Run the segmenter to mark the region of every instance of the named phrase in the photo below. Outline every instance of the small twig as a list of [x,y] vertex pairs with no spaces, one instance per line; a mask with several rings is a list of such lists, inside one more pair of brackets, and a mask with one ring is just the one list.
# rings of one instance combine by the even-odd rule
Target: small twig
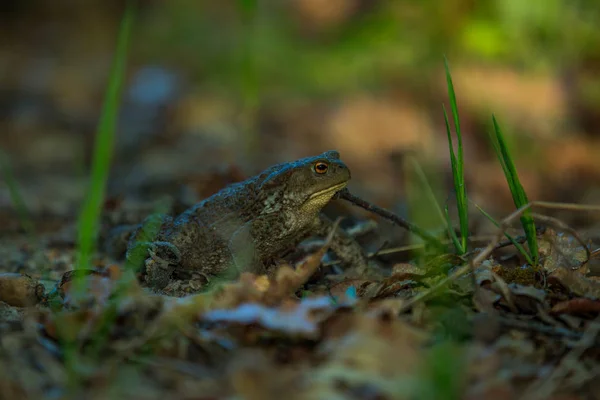
[[421,238],[425,241],[437,247],[444,247],[442,243],[436,238],[414,224],[385,209],[370,203],[350,193],[346,188],[337,193],[337,198],[341,198],[369,211],[377,214],[382,217],[391,221],[397,225],[402,227]]
[[[505,247],[512,246],[513,242],[507,239],[505,239],[496,244],[494,251]],[[521,235],[513,238],[515,242],[520,243],[525,243],[527,239],[526,235]],[[466,253],[463,257],[467,257],[479,252],[482,249],[476,248]],[[537,229],[538,234],[545,232],[545,226]],[[485,237],[485,240],[491,240],[495,237],[492,235]],[[469,238],[470,243],[476,240]],[[483,237],[480,239],[483,241]]]
[[[336,198],[340,198],[350,202],[366,210],[377,214],[404,228],[410,232],[420,237],[427,242],[438,247],[444,247],[452,243],[450,240],[441,240],[437,239],[417,226],[389,211],[360,198],[352,194],[347,189],[343,189],[337,193]],[[419,249],[424,247],[421,243],[396,248],[384,249],[369,255],[371,257],[388,254]],[[535,202],[529,204],[537,205],[544,207],[552,208],[561,203]],[[504,240],[496,244],[494,250],[509,246],[513,244],[510,240]],[[485,238],[475,236],[469,238],[469,242],[488,240],[492,239],[493,235]],[[514,240],[520,243],[524,243],[527,237],[523,235],[515,238]],[[480,251],[480,249],[474,249],[464,256],[468,256]],[[576,205],[567,205],[567,209],[577,209],[581,210],[581,208],[575,208]],[[340,261],[332,261],[330,264],[338,263]]]
[[[385,255],[401,253],[409,251],[422,250],[426,245],[419,243],[395,247],[383,248],[367,254],[367,258],[372,258]],[[473,236],[469,237],[469,243],[487,241],[492,240],[494,236],[490,235],[483,236]],[[513,245],[512,241],[506,239],[496,245],[495,250]],[[322,264],[325,266],[330,266],[340,264],[342,260],[333,260]],[[515,241],[519,243],[524,243],[526,240],[526,236],[522,235],[514,238]],[[478,248],[467,253],[461,257],[466,258],[482,250]],[[452,240],[446,239],[440,241],[443,245],[448,245],[452,244]],[[596,257],[600,257],[600,247],[596,252]]]

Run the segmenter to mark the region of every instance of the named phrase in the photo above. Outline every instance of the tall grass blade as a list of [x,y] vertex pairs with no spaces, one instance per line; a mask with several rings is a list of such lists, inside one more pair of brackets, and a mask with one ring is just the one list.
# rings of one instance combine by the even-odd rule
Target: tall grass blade
[[456,234],[452,225],[451,218],[450,218],[448,206],[446,204],[445,209],[445,216],[447,224],[447,227],[448,233],[455,247],[459,252],[460,254],[464,254],[461,244],[457,235]]
[[119,30],[116,50],[110,74],[102,111],[96,135],[91,168],[91,175],[87,195],[79,219],[77,268],[87,268],[95,247],[100,215],[104,198],[106,185],[110,168],[115,137],[115,131],[126,67],[126,60],[129,46],[134,14],[134,8],[133,1],[129,1]]
[[[495,136],[492,137],[492,142],[506,177],[513,199],[515,205],[517,209],[522,207],[529,203],[526,193],[520,182],[517,171],[504,138],[503,134],[494,114],[492,117]],[[537,264],[538,258],[538,253],[537,234],[535,224],[530,210],[525,210],[520,220],[526,236],[532,262]]]
[[242,19],[243,31],[241,37],[241,42],[239,48],[240,60],[238,67],[240,92],[242,103],[242,111],[240,115],[241,119],[242,127],[245,133],[243,137],[248,154],[255,155],[258,145],[257,116],[260,106],[260,87],[258,65],[258,55],[260,54],[259,43],[259,37],[260,23],[257,19],[259,15],[259,4],[258,0],[237,0],[236,5]]
[[445,107],[443,105],[444,116],[448,140],[455,193],[456,197],[461,236],[460,241],[460,245],[457,249],[461,255],[467,252],[468,230],[468,204],[466,188],[464,176],[464,160],[461,130],[456,97],[447,58],[444,58],[445,71],[450,101],[450,105],[454,123],[457,140],[457,153],[454,152],[454,148],[449,120]]
[[[117,39],[117,44],[95,140],[94,152],[92,158],[90,180],[84,203],[79,216],[78,235],[78,248],[76,269],[89,268],[90,260],[95,248],[106,184],[109,174],[115,138],[115,131],[126,67],[126,62],[135,11],[134,0],[127,1],[125,12],[121,22]],[[75,389],[81,385],[81,369],[80,365],[85,356],[78,346],[77,341],[72,335],[68,335],[61,340],[70,389]],[[74,296],[80,295],[85,288],[85,279],[74,279]],[[102,316],[103,321],[109,320],[114,313],[110,307]],[[100,334],[94,338],[99,341],[107,334],[100,329]]]

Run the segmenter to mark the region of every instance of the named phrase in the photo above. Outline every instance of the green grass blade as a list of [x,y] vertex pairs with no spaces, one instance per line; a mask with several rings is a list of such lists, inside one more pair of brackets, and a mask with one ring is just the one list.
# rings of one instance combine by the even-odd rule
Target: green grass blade
[[[530,265],[533,265],[533,261],[530,256],[526,249],[509,234],[507,232],[503,232],[505,236],[525,258]],[[497,227],[500,228],[500,224],[489,214],[485,211],[478,205],[474,204],[477,209],[491,222]]]
[[126,67],[126,60],[130,39],[134,13],[133,2],[128,2],[125,14],[122,20],[118,36],[116,52],[111,70],[107,89],[105,95],[103,107],[95,139],[95,144],[91,168],[91,175],[87,195],[79,219],[77,268],[87,268],[94,250],[99,226],[99,220],[104,198],[105,190],[110,168],[115,137],[115,131]]
[[466,188],[464,176],[464,160],[461,130],[456,96],[447,59],[444,59],[445,70],[451,109],[454,123],[457,140],[457,151],[455,154],[454,149],[449,120],[445,107],[443,107],[444,115],[449,147],[453,177],[460,227],[461,238],[460,239],[462,252],[467,252],[468,230],[468,204]]
[[[520,182],[517,171],[504,138],[500,127],[494,115],[492,117],[494,128],[495,138],[491,138],[505,174],[513,199],[515,205],[517,209],[522,207],[529,203],[526,193]],[[526,236],[532,261],[537,264],[538,258],[537,234],[535,224],[530,210],[525,210],[520,220]]]
[[16,179],[12,171],[8,157],[3,151],[0,151],[0,167],[1,173],[8,188],[12,203],[18,216],[22,228],[33,240],[35,233],[34,225]]
[[459,117],[456,96],[454,88],[450,70],[448,61],[446,57],[444,57],[444,61],[446,77],[447,84],[450,101],[451,109],[453,116],[454,123],[459,142],[458,153],[459,159],[463,159],[462,158],[461,133],[460,122]]
[[450,218],[448,206],[446,204],[445,209],[445,215],[447,226],[448,233],[458,253],[462,255],[466,253],[466,250],[463,248],[459,239],[455,232]]
[[257,127],[257,116],[259,111],[261,98],[260,95],[260,81],[258,59],[261,51],[260,46],[260,37],[259,4],[258,0],[237,0],[235,4],[242,20],[243,32],[239,46],[238,51],[240,58],[237,64],[239,76],[239,87],[242,104],[240,119],[244,133],[243,138],[246,150],[249,155],[256,154],[259,144],[259,137]]
[[[95,248],[106,185],[109,174],[115,136],[115,131],[126,67],[126,62],[135,11],[134,6],[134,1],[128,1],[118,34],[117,44],[95,140],[94,152],[92,156],[91,173],[85,200],[79,216],[78,235],[78,248],[76,269],[90,268],[90,260]],[[82,382],[80,365],[85,356],[80,350],[77,341],[72,339],[60,339],[64,353],[69,387],[73,389],[79,387]],[[81,294],[85,287],[86,280],[82,278],[74,279],[74,295]],[[94,338],[101,340],[106,333],[102,332]],[[111,312],[109,307],[107,314]]]

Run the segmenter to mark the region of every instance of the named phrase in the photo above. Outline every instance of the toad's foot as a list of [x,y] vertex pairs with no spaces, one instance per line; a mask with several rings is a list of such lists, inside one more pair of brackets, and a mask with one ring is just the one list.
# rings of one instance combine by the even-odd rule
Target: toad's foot
[[171,296],[180,297],[200,292],[206,290],[211,283],[209,276],[201,273],[193,273],[191,279],[179,279],[170,277],[168,283],[165,287],[157,291],[163,294]]
[[354,269],[358,275],[363,275],[373,267],[364,251],[357,241],[341,228],[328,218],[324,216],[321,216],[316,222],[317,227],[316,232],[321,236],[325,237],[330,233],[331,229],[335,229],[330,245],[331,250],[335,253],[345,267],[350,267]]
[[151,286],[158,289],[161,289],[168,285],[171,280],[171,276],[179,264],[181,258],[181,254],[178,248],[169,242],[153,242],[148,244],[148,253],[150,256],[145,260],[146,274],[146,282]]

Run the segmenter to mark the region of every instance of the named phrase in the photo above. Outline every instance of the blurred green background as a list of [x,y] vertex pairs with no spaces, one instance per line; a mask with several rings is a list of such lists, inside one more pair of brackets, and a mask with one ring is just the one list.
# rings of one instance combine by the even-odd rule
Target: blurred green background
[[[467,182],[471,198],[492,213],[509,212],[513,205],[504,177],[487,141],[493,111],[509,136],[523,184],[531,199],[585,202],[597,202],[600,178],[598,125],[600,121],[600,3],[594,0],[491,0],[487,1],[455,0],[438,1],[330,0],[248,1],[157,0],[139,2],[108,194],[145,199],[174,194],[187,185],[195,199],[207,196],[223,185],[255,173],[268,165],[336,148],[353,171],[352,191],[383,206],[402,211],[410,167],[406,155],[416,155],[428,168],[432,181],[441,183],[442,202],[451,191],[447,143],[441,103],[448,103],[442,62],[445,54],[452,70],[464,132]],[[0,6],[0,146],[6,154],[31,212],[74,217],[84,195],[94,135],[124,6],[123,1],[69,0],[4,0]],[[10,210],[12,206],[7,187],[0,187],[0,210]]]

